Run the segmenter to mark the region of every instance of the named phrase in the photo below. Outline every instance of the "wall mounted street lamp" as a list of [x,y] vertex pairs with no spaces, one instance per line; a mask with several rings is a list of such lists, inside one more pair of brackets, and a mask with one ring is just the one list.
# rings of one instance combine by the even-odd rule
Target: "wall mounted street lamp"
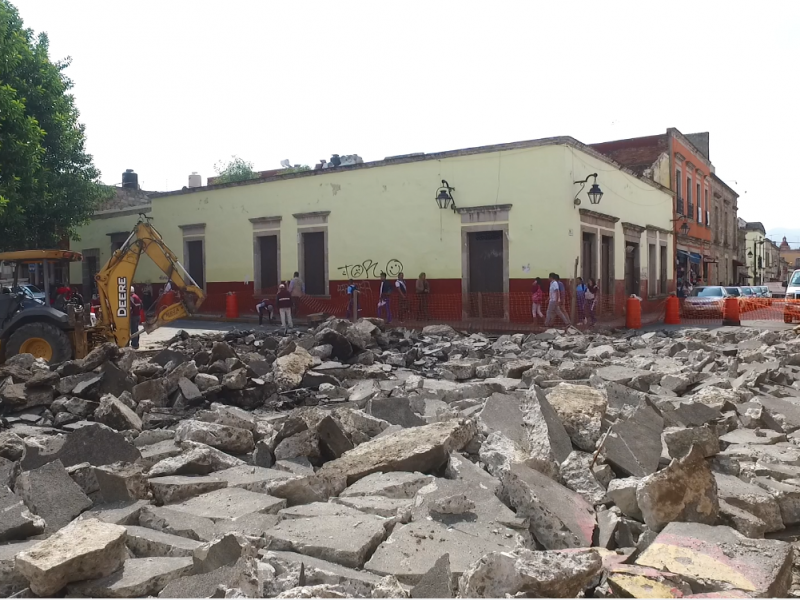
[[441,180],[442,186],[437,189],[437,193],[435,200],[440,209],[444,210],[451,206],[453,212],[456,212],[456,206],[451,193],[456,189],[450,186],[446,180]]
[[576,195],[573,201],[574,206],[576,207],[580,205],[581,201],[578,197],[585,187],[588,182],[589,178],[594,178],[594,181],[590,189],[587,193],[589,200],[592,205],[596,205],[600,203],[603,193],[596,181],[597,177],[597,173],[587,175],[586,179],[579,181],[574,181],[573,184],[581,184],[581,188]]
[[680,220],[684,220],[679,230],[680,233],[685,236],[689,234],[690,228],[687,217],[683,216],[670,220],[673,222]]

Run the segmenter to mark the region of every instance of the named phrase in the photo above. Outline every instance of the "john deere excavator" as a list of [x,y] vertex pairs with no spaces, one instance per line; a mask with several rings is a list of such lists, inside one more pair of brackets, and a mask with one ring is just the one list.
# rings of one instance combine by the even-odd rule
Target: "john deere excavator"
[[[22,293],[0,293],[0,363],[10,356],[22,353],[29,353],[53,363],[82,358],[94,347],[109,340],[124,348],[130,341],[130,290],[140,258],[145,253],[164,273],[173,290],[159,297],[156,312],[146,318],[142,324],[145,332],[151,332],[167,323],[186,317],[195,312],[205,299],[205,294],[189,275],[146,217],[142,216],[125,243],[112,256],[95,277],[100,303],[96,326],[91,326],[87,307],[70,304],[66,313],[47,306],[22,309]],[[0,260],[12,261],[24,259],[25,251],[0,255]]]

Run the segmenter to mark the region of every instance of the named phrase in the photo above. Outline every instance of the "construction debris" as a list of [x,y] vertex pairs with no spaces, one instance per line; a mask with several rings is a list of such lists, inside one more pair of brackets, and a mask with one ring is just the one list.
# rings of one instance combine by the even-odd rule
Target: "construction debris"
[[762,332],[744,328],[620,334],[558,332],[492,337],[433,324],[420,332],[386,328],[381,320],[328,320],[312,331],[281,337],[254,330],[193,337],[182,332],[154,356],[102,346],[85,359],[51,367],[24,355],[0,368],[0,594],[132,597],[452,597],[533,596],[570,597],[800,596],[792,543],[800,541],[800,344],[793,332]]

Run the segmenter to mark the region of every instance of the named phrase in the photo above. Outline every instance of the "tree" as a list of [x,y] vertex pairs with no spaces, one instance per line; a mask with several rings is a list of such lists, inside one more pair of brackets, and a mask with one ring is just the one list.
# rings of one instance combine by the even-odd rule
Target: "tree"
[[86,223],[100,202],[111,196],[112,191],[100,183],[100,175],[85,147],[85,128],[78,121],[79,114],[70,90],[74,84],[64,73],[71,59],[54,62],[49,59],[49,43],[46,33],[35,36],[30,29],[25,29],[16,8],[6,0],[0,0],[0,250],[55,247],[65,236],[77,240],[77,227]]
[[221,184],[242,181],[259,178],[259,173],[253,170],[253,164],[242,159],[236,156],[232,156],[230,161],[226,164],[219,162],[214,167],[218,175],[214,180],[214,184]]

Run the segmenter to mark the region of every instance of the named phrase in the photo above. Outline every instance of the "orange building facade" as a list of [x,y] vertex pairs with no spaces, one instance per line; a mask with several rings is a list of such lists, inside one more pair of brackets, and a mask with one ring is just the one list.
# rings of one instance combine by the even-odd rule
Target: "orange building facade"
[[676,280],[679,289],[685,281],[694,285],[707,284],[728,284],[735,260],[735,226],[730,224],[736,221],[736,193],[714,174],[715,169],[709,158],[709,134],[704,133],[686,135],[671,127],[665,134],[607,142],[590,145],[595,149],[639,174],[650,178],[675,192],[675,201],[673,213],[673,229],[676,241],[675,250]]

